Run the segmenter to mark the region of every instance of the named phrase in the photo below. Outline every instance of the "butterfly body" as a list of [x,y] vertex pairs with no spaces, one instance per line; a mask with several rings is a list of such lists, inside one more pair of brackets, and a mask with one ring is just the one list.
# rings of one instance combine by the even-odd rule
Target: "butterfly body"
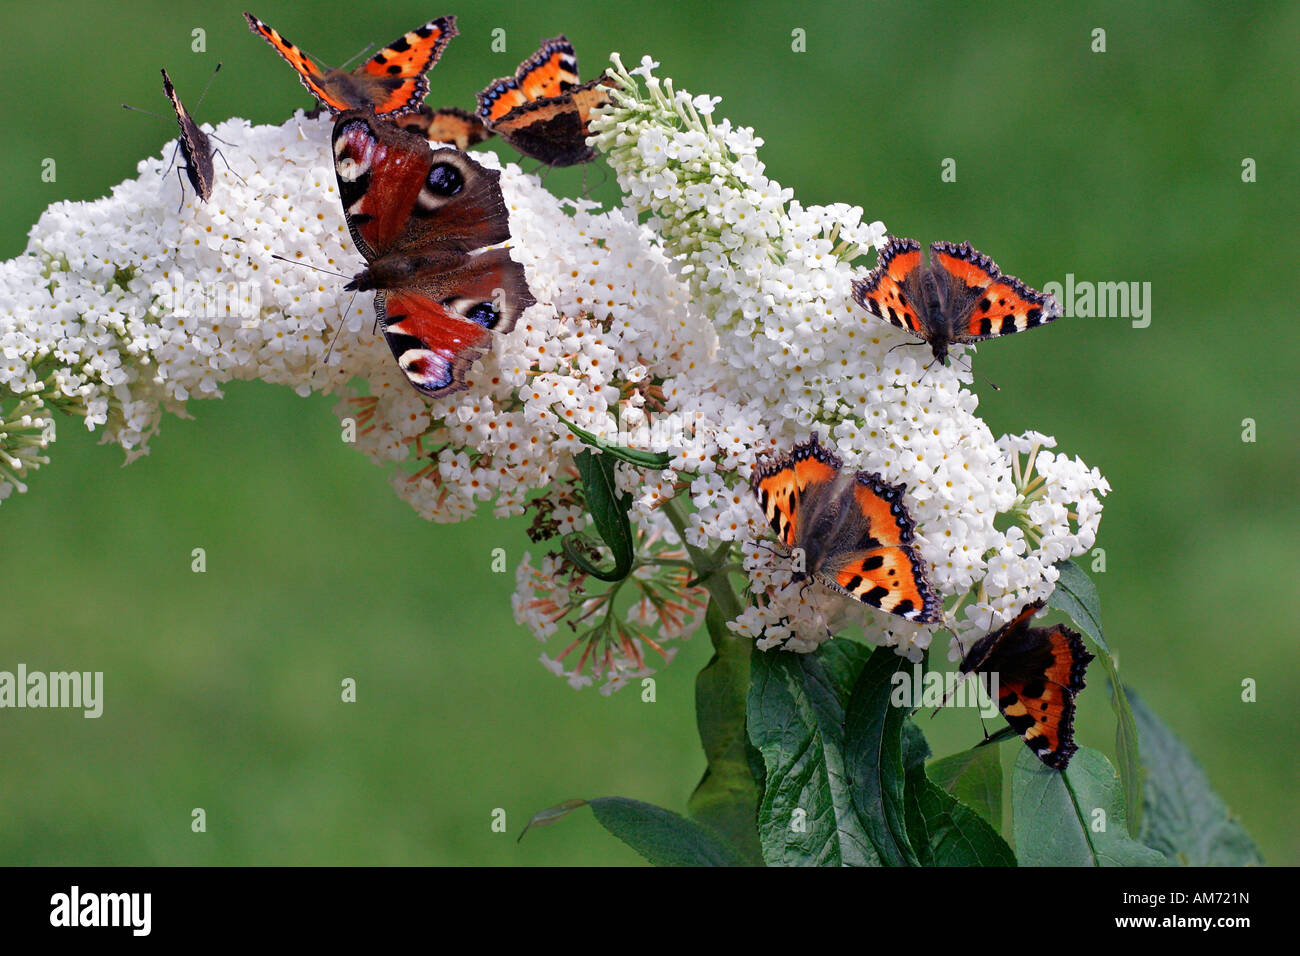
[[967,243],[934,242],[931,246],[928,266],[922,263],[920,242],[891,236],[880,252],[877,266],[866,278],[853,282],[853,298],[869,312],[915,335],[929,345],[936,360],[946,365],[950,346],[968,344],[1037,327],[1060,317],[1062,311],[1052,296],[1029,287],[1015,277],[1003,274],[994,261]]
[[200,128],[184,108],[165,69],[161,71],[165,93],[173,106],[181,134],[178,143],[185,165],[182,167],[196,195],[205,202],[210,198],[215,177],[214,152],[210,139]]
[[562,34],[544,41],[534,55],[520,65],[514,76],[497,79],[478,94],[478,115],[486,129],[501,136],[515,149],[550,166],[561,167],[584,163],[592,159],[596,153],[586,143],[588,132],[587,124],[592,110],[609,102],[609,95],[603,84],[608,81],[604,75],[585,84],[580,83],[575,50]]
[[336,175],[349,231],[368,264],[344,288],[350,291],[375,291],[375,312],[391,350],[414,388],[434,398],[467,388],[466,371],[492,345],[492,333],[508,333],[524,309],[534,303],[521,265],[513,261],[505,248],[485,248],[509,239],[508,213],[499,186],[499,172],[488,170],[457,149],[433,149],[419,136],[380,121],[369,111],[349,111],[338,116],[333,135]]
[[845,471],[837,455],[822,446],[815,436],[784,454],[755,466],[751,481],[751,487],[776,535],[799,559],[791,577],[796,581],[812,578],[831,590],[921,625],[935,623],[942,619],[942,605],[925,572],[924,562],[914,544],[914,524],[903,503],[906,486],[890,484],[874,473]]
[[454,16],[438,17],[405,34],[385,47],[357,68],[351,71],[325,66],[250,13],[244,13],[251,31],[265,39],[299,75],[300,80],[324,108],[335,114],[352,109],[371,109],[380,116],[396,115],[418,110],[428,90],[427,73],[439,59],[447,43],[458,33]]
[[962,674],[979,674],[987,686],[990,674],[997,674],[997,707],[1009,724],[1046,766],[1064,771],[1077,747],[1072,737],[1076,695],[1084,688],[1086,666],[1093,658],[1077,633],[1061,625],[1044,628],[1031,627],[1029,621],[1045,606],[1042,600],[1026,605],[1013,620],[978,640],[964,657],[959,669]]

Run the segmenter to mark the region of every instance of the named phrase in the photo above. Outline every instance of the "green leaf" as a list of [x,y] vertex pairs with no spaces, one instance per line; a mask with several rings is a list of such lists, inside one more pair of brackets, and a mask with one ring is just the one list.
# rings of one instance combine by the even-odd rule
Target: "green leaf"
[[921,864],[908,838],[904,800],[905,775],[902,735],[907,708],[893,705],[891,701],[894,673],[910,671],[916,666],[894,653],[892,648],[881,646],[875,650],[855,684],[847,710],[845,726],[847,770],[850,776],[853,806],[882,864],[894,866]]
[[746,730],[746,715],[752,642],[731,633],[726,627],[726,616],[711,599],[706,614],[706,624],[714,649],[713,657],[697,676],[695,689],[697,724],[707,763],[706,771],[687,804],[691,817],[725,836],[738,854],[751,864],[761,865],[762,857],[757,828],[759,789],[751,769]]
[[1067,560],[1054,565],[1061,573],[1048,605],[1067,613],[1078,627],[1091,638],[1098,651],[1098,658],[1109,675],[1111,690],[1111,705],[1116,718],[1116,751],[1123,787],[1130,835],[1136,837],[1140,830],[1143,802],[1143,775],[1137,729],[1132,711],[1118,676],[1117,664],[1101,630],[1099,596],[1091,579],[1074,563]]
[[747,712],[748,735],[763,760],[764,786],[758,812],[758,827],[763,856],[768,865],[879,865],[879,860],[853,808],[845,766],[845,709],[853,686],[866,663],[868,650],[856,642],[836,640],[823,645],[813,654],[753,650]]
[[531,827],[551,825],[583,806],[590,806],[597,821],[609,831],[654,865],[661,866],[740,866],[745,864],[715,832],[672,812],[648,803],[619,797],[588,799],[573,798],[534,814],[518,838],[519,843]]
[[1229,866],[1262,865],[1265,860],[1245,829],[1211,787],[1208,778],[1189,750],[1130,688],[1128,693],[1143,741],[1143,762],[1147,771],[1142,841],[1160,851],[1172,862],[1196,866]]
[[903,727],[903,758],[906,774],[905,801],[910,841],[924,866],[1016,866],[1015,854],[994,828],[974,810],[960,802],[927,777],[925,762],[929,749],[919,728],[909,719]]
[[951,795],[958,801],[976,812],[996,830],[1000,832],[1002,825],[1002,795],[1003,779],[999,747],[976,746],[970,749],[930,763],[926,770],[928,778],[943,791]]
[[1065,771],[1050,770],[1027,749],[1022,749],[1013,772],[1013,828],[1017,858],[1021,866],[1157,866],[1167,864],[1163,855],[1128,836],[1124,799],[1117,772],[1100,752],[1081,746]]
[[537,812],[533,815],[520,833],[517,843],[521,841],[530,828],[551,825],[566,816],[573,811],[585,805],[588,801],[578,798],[572,798],[561,803]]
[[574,457],[583,482],[585,502],[596,529],[613,554],[614,566],[609,570],[602,570],[591,563],[581,549],[582,536],[577,531],[562,538],[562,547],[567,557],[585,572],[605,581],[618,581],[626,577],[632,567],[634,555],[632,530],[627,512],[630,506],[630,496],[619,492],[615,480],[615,463],[612,456],[595,454],[587,448]]
[[648,803],[619,797],[591,799],[590,805],[596,818],[608,831],[656,866],[740,866],[745,864],[714,831],[675,813]]
[[1100,619],[1100,602],[1098,593],[1092,580],[1073,561],[1065,560],[1055,565],[1060,575],[1049,604],[1069,615],[1079,627],[1085,631],[1099,648],[1107,654],[1111,653],[1104,639]]
[[561,417],[561,421],[585,444],[600,450],[618,459],[643,468],[663,470],[672,462],[672,456],[663,452],[653,452],[629,448],[612,443],[572,423]]

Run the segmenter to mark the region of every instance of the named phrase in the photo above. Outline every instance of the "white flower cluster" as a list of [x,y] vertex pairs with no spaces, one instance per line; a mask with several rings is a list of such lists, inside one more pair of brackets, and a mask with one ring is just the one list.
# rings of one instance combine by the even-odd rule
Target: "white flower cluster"
[[[1043,436],[997,441],[977,414],[968,374],[955,367],[923,368],[921,347],[891,350],[910,339],[853,304],[850,286],[868,249],[883,243],[885,228],[846,204],[804,207],[765,173],[753,132],[713,118],[717,99],[691,96],[654,77],[652,61],[629,73],[614,56],[614,104],[595,113],[592,142],[609,160],[627,197],[626,208],[607,211],[554,197],[537,180],[486,151],[474,156],[502,173],[501,187],[510,211],[511,247],[537,302],[472,370],[469,390],[431,401],[414,392],[372,326],[371,302],[342,294],[343,280],[274,257],[351,275],[363,264],[348,235],[335,185],[328,119],[293,118],[278,128],[231,120],[217,127],[238,176],[219,165],[210,202],[188,196],[178,212],[176,177],[163,175],[172,144],[101,201],[54,204],[32,231],[27,255],[0,264],[0,499],[47,459],[53,409],[78,415],[133,456],[144,452],[165,411],[181,414],[190,398],[217,397],[230,379],[252,379],[341,395],[337,411],[361,451],[394,468],[393,485],[424,517],[459,521],[488,505],[499,516],[535,509],[547,535],[581,530],[586,516],[571,456],[581,447],[569,424],[625,446],[667,453],[666,469],[618,468],[618,486],[631,494],[637,537],[656,553],[644,568],[680,567],[662,549],[683,544],[664,512],[669,504],[690,546],[712,551],[739,542],[751,590],[762,597],[731,625],[767,645],[808,651],[848,624],[914,658],[929,644],[930,633],[816,588],[791,587],[788,562],[758,540],[766,530],[746,483],[755,458],[817,432],[846,462],[905,484],[922,551],[942,596],[975,596],[954,626],[964,634],[1051,590],[1054,562],[1092,547],[1106,481],[1094,470],[1050,452]],[[701,610],[682,573],[679,603],[654,588],[609,625],[606,657],[592,666],[615,688],[645,668],[640,646],[690,631]],[[520,568],[515,615],[545,640],[566,614],[590,611],[594,600],[549,557]],[[998,515],[1013,515],[1010,531],[994,527]],[[580,672],[549,665],[581,684]]]
[[[958,366],[924,368],[929,352],[912,338],[858,309],[850,295],[858,257],[886,236],[882,223],[865,224],[860,207],[803,207],[765,174],[754,133],[712,118],[716,100],[684,93],[654,76],[652,60],[626,72],[615,57],[616,105],[593,120],[594,143],[607,155],[633,208],[651,213],[649,223],[662,239],[674,271],[690,289],[692,306],[706,313],[718,335],[715,361],[664,382],[674,412],[713,427],[697,428],[674,449],[673,469],[693,475],[692,544],[731,540],[752,542],[765,531],[744,480],[755,457],[817,431],[850,467],[870,470],[908,486],[907,505],[918,526],[920,548],[942,596],[980,592],[965,621],[951,622],[965,634],[985,610],[1002,618],[1012,606],[1048,593],[1056,575],[1050,564],[1090,547],[1089,532],[1071,533],[1060,501],[1084,501],[1091,530],[1101,510],[1093,491],[1106,490],[1099,473],[1060,468],[1044,474],[1040,494],[1023,518],[1037,530],[1028,541],[1021,527],[1004,534],[994,520],[1021,504],[1010,455],[976,414],[977,397],[963,386],[971,380]],[[860,608],[822,589],[790,587],[788,562],[765,545],[749,545],[744,558],[752,589],[770,599],[746,610],[733,629],[769,645],[809,651],[853,618],[867,622],[867,637],[917,659],[930,640],[930,631]],[[658,476],[657,491],[671,483],[672,476]]]

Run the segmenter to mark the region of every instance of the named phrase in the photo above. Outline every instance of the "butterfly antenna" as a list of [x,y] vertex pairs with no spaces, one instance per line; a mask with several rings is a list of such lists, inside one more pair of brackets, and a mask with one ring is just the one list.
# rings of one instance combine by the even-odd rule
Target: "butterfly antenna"
[[272,254],[272,258],[335,276],[341,278],[347,279],[352,277],[331,270],[315,266],[305,262],[284,257],[277,254]]
[[195,108],[201,105],[217,74],[222,67],[222,63],[218,62],[212,73],[199,98],[196,102]]
[[972,374],[977,376],[982,379],[995,390],[1001,390],[998,385],[980,373],[976,372],[973,368],[973,364],[968,355],[966,355],[967,361],[966,370]]
[[124,103],[121,105],[123,109],[140,113],[165,121],[170,119],[162,114],[161,114],[128,104]]
[[[213,156],[219,156],[230,173],[240,180],[242,184],[247,185],[246,180],[232,168],[222,153],[220,149],[213,150]],[[226,141],[222,140],[220,141],[224,143]]]
[[[328,366],[330,358],[343,327],[346,323],[346,319],[341,316],[340,322],[333,337],[321,364],[324,366]],[[343,314],[350,312],[352,305],[355,301],[356,293],[354,292]]]
[[338,69],[344,69],[350,64],[366,54],[376,45],[373,42],[368,44],[359,51],[344,61]]

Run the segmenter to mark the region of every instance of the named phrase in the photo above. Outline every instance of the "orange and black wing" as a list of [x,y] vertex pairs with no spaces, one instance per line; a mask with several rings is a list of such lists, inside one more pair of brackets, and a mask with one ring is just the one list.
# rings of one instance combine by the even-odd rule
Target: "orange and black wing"
[[463,152],[493,135],[475,114],[452,107],[441,108],[436,111],[422,104],[417,111],[393,117],[392,122],[399,127],[422,136],[430,142],[454,146]]
[[428,90],[427,71],[436,63],[449,40],[457,34],[454,16],[440,17],[408,32],[350,73],[322,65],[271,27],[251,14],[244,13],[250,29],[271,44],[298,74],[303,84],[321,104],[335,114],[354,109],[370,109],[381,116],[407,112],[418,108]]
[[541,42],[539,50],[520,65],[513,77],[505,77],[495,80],[478,94],[479,116],[489,128],[513,110],[530,102],[558,96],[579,86],[576,53],[566,37],[562,35]]
[[1060,307],[1052,296],[1029,287],[1013,276],[1003,275],[994,261],[967,243],[936,242],[930,246],[930,267],[948,286],[947,301],[961,305],[951,310],[951,340],[955,342],[971,342],[1031,329],[1052,321],[1061,315]]
[[557,96],[527,102],[515,108],[492,124],[491,128],[522,154],[539,160],[548,166],[563,167],[586,162],[594,158],[595,152],[587,143],[589,132],[587,124],[591,110],[610,102],[606,76],[602,77]]
[[926,337],[916,298],[920,289],[921,244],[913,239],[890,237],[879,253],[877,266],[866,278],[853,282],[853,296],[856,302],[874,315],[918,336]]
[[302,83],[320,103],[336,112],[351,108],[351,104],[344,101],[330,89],[326,77],[332,68],[320,64],[303,50],[283,36],[276,30],[246,11],[244,16],[252,32],[264,38],[289,64],[297,73]]
[[865,604],[920,624],[938,623],[942,618],[942,601],[929,581],[923,559],[914,545],[915,525],[904,504],[905,486],[890,484],[877,474],[859,471],[849,491],[857,541],[853,550],[843,554],[827,556],[820,579],[828,586]]
[[800,499],[811,486],[828,484],[834,481],[841,467],[840,459],[832,452],[822,446],[814,434],[808,441],[796,444],[790,452],[755,465],[751,477],[751,487],[769,523],[779,539],[788,547],[795,547],[796,540]]
[[934,624],[942,621],[942,604],[927,576],[923,559],[914,547],[881,547],[865,552],[856,552],[834,562],[833,574],[829,568],[817,577],[827,586],[870,606],[918,624]]
[[1077,633],[1059,624],[1048,628],[1030,628],[1027,623],[1043,606],[1042,600],[1026,606],[1012,621],[975,643],[960,667],[963,673],[977,672],[990,691],[996,690],[996,703],[1004,718],[1042,762],[1053,769],[1064,770],[1077,747],[1072,736],[1076,695],[1084,688],[1086,666],[1093,658]]
[[377,115],[401,113],[417,109],[423,102],[429,87],[427,73],[436,64],[447,44],[458,33],[454,16],[445,16],[430,21],[405,34],[384,48],[351,75],[368,103],[355,106],[371,105]]

